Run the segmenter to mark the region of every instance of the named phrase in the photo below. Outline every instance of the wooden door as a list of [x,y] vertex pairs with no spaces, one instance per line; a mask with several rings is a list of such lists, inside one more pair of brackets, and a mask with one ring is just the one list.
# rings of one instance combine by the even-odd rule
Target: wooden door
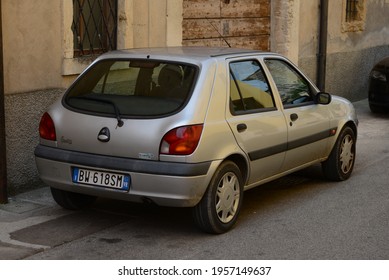
[[226,46],[246,48],[266,51],[270,49],[270,0],[183,0],[183,46]]

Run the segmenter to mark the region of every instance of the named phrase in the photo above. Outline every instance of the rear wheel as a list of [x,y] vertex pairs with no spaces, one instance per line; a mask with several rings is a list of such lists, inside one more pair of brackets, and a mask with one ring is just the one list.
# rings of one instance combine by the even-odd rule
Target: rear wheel
[[329,157],[326,161],[322,163],[322,167],[324,174],[328,179],[336,181],[341,181],[345,180],[349,178],[352,172],[354,166],[356,151],[356,139],[354,131],[349,127],[345,127],[341,132]]
[[220,234],[230,230],[235,224],[239,214],[242,202],[243,194],[243,180],[240,170],[234,162],[226,161],[217,169],[209,185],[207,190],[199,204],[194,207],[193,214],[196,224],[205,232]]
[[62,190],[53,188],[51,188],[51,192],[53,197],[57,204],[66,209],[73,210],[78,210],[89,206],[95,202],[96,198],[95,196],[91,196],[83,194],[76,193]]

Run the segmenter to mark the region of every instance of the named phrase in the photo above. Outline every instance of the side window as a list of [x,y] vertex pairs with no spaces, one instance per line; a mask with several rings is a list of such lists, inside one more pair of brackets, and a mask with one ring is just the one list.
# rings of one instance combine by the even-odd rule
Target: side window
[[311,90],[309,83],[290,65],[286,62],[281,60],[269,59],[264,61],[265,62],[271,74],[276,85],[282,101],[283,105],[297,105],[308,102],[313,101],[312,97]]
[[258,61],[254,60],[249,60],[230,63],[230,102],[231,112],[234,114],[248,113],[254,110],[270,108],[275,108],[274,102],[270,88]]

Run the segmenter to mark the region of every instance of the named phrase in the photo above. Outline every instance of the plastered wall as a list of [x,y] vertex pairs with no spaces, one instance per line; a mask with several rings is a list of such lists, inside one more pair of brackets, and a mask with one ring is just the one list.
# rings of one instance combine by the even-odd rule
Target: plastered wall
[[[39,140],[38,131],[40,117],[54,100],[61,97],[64,91],[81,71],[89,65],[93,58],[73,58],[73,35],[71,29],[73,13],[72,0],[2,0],[5,94],[7,167],[8,177],[8,190],[11,195],[29,189],[38,187],[41,183],[39,179],[35,165],[33,151]],[[173,46],[180,45],[182,40],[182,0],[118,0],[118,48],[151,47]]]

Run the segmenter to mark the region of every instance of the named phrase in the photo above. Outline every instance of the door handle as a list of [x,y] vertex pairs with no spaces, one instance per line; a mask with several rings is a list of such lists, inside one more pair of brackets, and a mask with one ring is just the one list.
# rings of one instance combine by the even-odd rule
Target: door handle
[[293,122],[297,120],[298,119],[298,115],[296,113],[292,113],[290,116],[290,120]]
[[238,132],[242,132],[246,130],[247,129],[247,125],[243,123],[237,125],[237,130]]
[[290,120],[291,120],[289,124],[291,126],[293,126],[293,122],[294,122],[298,119],[298,115],[296,113],[292,113],[290,116]]

